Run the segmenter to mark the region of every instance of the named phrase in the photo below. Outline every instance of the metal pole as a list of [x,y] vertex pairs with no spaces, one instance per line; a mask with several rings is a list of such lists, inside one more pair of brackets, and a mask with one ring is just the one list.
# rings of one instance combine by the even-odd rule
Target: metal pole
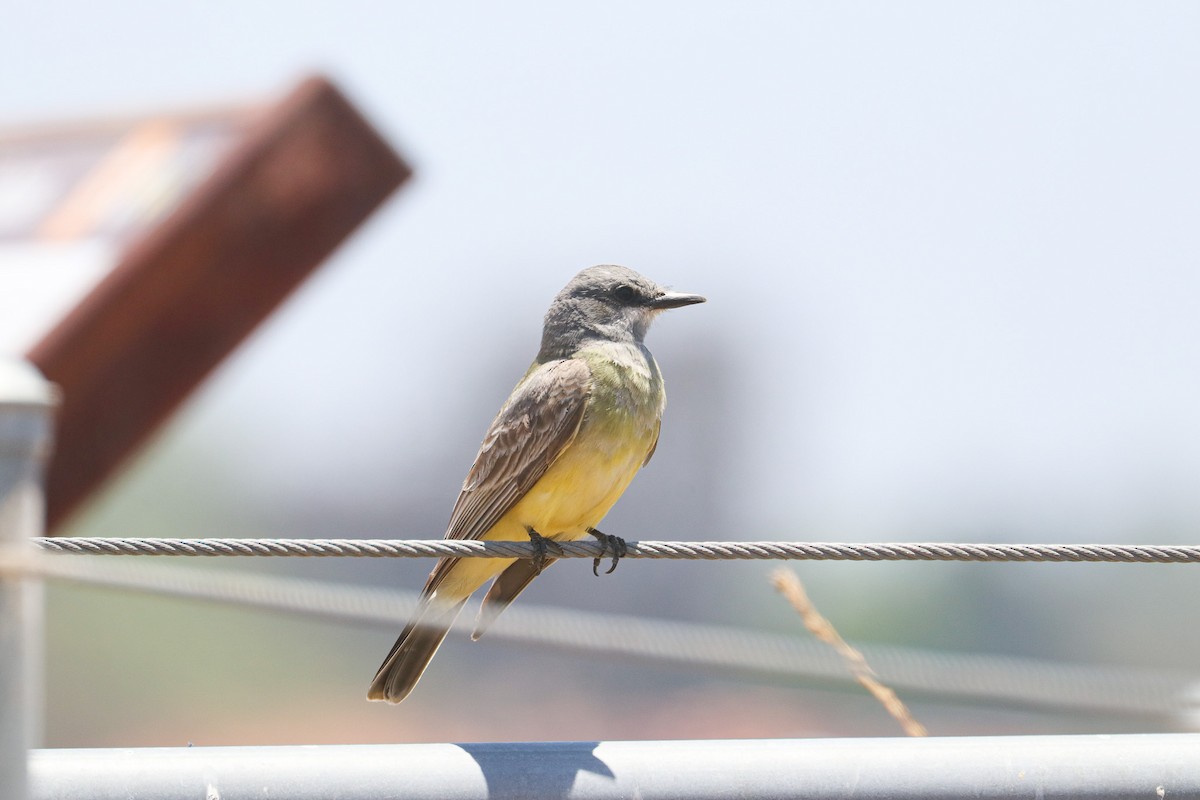
[[[54,390],[29,363],[0,357],[0,547],[6,553],[17,553],[29,546],[29,538],[42,535],[44,515],[43,474],[50,447]],[[40,588],[18,575],[0,573],[0,797],[21,800],[27,797],[27,753],[36,736],[38,693],[32,688],[39,671],[40,627]]]
[[30,762],[31,800],[166,800],[284,798],[291,800],[400,800],[407,797],[440,800],[504,800],[526,798],[685,800],[810,798],[817,800],[852,797],[861,800],[948,800],[952,798],[1137,798],[1175,800],[1200,798],[1200,734],[1153,735],[965,737],[906,739],[712,740],[693,741],[177,748],[33,751]]

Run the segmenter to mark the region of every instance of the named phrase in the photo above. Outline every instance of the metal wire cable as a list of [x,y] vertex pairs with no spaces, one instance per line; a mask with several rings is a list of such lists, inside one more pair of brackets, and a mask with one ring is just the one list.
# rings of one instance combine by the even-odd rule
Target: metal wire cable
[[[937,653],[902,647],[873,645],[860,648],[884,681],[896,688],[933,696],[997,702],[1033,708],[1104,712],[1173,719],[1176,724],[1194,726],[1200,676],[1175,671],[1065,664],[1023,658]],[[793,679],[847,682],[850,678],[836,655],[812,639],[721,626],[543,607],[528,603],[512,606],[495,624],[487,636],[568,650],[600,653]],[[343,585],[305,579],[156,564],[114,562],[106,559],[49,557],[35,553],[0,554],[0,569],[93,585],[224,603],[396,630],[416,607],[415,593]]]
[[[1048,544],[899,543],[735,542],[629,541],[625,558],[639,559],[710,560],[915,561],[1145,563],[1200,563],[1200,545]],[[435,557],[527,558],[537,554],[530,542],[453,540],[342,539],[78,537],[33,539],[43,550],[59,553],[104,555],[189,556],[424,558]],[[585,541],[550,544],[555,558],[592,558],[610,555],[599,542]]]

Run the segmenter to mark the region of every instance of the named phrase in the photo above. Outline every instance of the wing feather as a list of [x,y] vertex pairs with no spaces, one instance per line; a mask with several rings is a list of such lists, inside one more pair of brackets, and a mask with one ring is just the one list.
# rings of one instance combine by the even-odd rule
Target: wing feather
[[642,466],[643,467],[647,466],[656,451],[660,435],[661,427],[661,415],[655,425],[654,438],[643,461]]
[[[445,539],[478,539],[488,532],[533,486],[574,439],[582,422],[591,384],[591,373],[586,363],[578,358],[548,362],[534,369],[516,388],[489,428],[452,511]],[[427,580],[426,591],[434,590],[457,559],[443,559]]]

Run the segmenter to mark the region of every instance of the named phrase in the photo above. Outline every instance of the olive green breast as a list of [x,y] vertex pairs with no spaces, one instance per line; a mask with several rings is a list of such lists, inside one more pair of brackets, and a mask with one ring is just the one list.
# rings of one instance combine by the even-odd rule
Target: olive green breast
[[612,343],[596,343],[580,350],[574,355],[586,362],[592,374],[592,385],[583,425],[597,432],[640,439],[648,435],[656,436],[665,403],[665,392],[662,377],[657,364],[647,349],[635,345]]

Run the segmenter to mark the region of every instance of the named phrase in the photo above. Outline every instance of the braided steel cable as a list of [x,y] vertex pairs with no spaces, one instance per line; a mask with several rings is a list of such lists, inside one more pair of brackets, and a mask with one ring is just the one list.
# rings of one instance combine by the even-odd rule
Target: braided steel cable
[[[764,542],[735,542],[629,541],[625,558],[638,559],[704,560],[914,561],[1101,563],[1200,563],[1200,546],[1182,545],[905,543],[833,543],[772,541]],[[43,550],[58,553],[104,555],[184,556],[421,558],[440,557],[529,558],[537,553],[530,542],[453,540],[342,539],[78,537],[74,538],[40,538],[33,541]],[[594,558],[612,555],[597,541],[551,543],[554,558]]]

